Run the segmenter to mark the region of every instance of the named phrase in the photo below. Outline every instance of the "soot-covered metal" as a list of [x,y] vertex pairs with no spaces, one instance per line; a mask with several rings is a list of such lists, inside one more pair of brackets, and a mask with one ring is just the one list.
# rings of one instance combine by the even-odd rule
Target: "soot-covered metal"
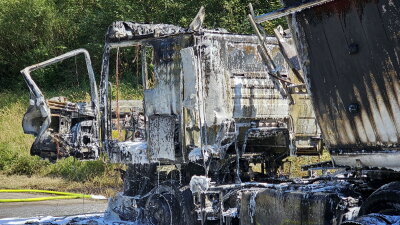
[[[314,106],[326,143],[329,147],[334,161],[338,165],[346,165],[356,167],[381,167],[400,170],[400,165],[397,160],[399,156],[400,122],[400,64],[399,57],[400,53],[399,34],[400,27],[399,16],[400,8],[398,1],[386,0],[373,1],[365,0],[336,0],[289,16],[288,20],[297,43],[299,55],[312,97]],[[289,6],[292,1],[285,1]]]
[[352,179],[360,194],[358,199],[362,204],[348,211],[359,217],[353,220],[350,218],[342,224],[399,224],[398,212],[399,192],[400,185],[399,178],[399,141],[400,135],[399,118],[400,63],[399,58],[400,50],[399,39],[400,35],[399,2],[390,0],[318,0],[310,1],[284,0],[285,7],[279,10],[255,17],[253,9],[250,17],[257,23],[287,15],[289,26],[293,35],[301,66],[313,104],[317,119],[321,127],[325,143],[330,151],[333,163],[322,163],[306,166],[310,169],[324,166],[329,168],[344,166],[358,174]]
[[[80,159],[96,159],[99,155],[101,146],[100,131],[100,118],[99,100],[95,76],[93,71],[89,54],[85,49],[77,49],[62,55],[28,67],[21,71],[30,91],[30,104],[24,116],[22,124],[25,133],[33,135],[36,137],[34,142],[31,147],[31,154],[46,158],[52,161],[64,157],[73,156]],[[71,102],[66,98],[62,96],[47,99],[31,77],[31,72],[54,64],[75,56],[80,54],[84,55],[89,78],[90,90],[90,102]],[[116,102],[111,102],[111,106],[110,114],[106,117],[110,123],[120,122],[123,129],[128,133],[139,132],[144,129],[141,125],[141,120],[143,109],[141,101],[129,100],[120,100],[118,110],[116,110]],[[133,138],[127,136],[128,140]]]
[[[126,22],[115,22],[109,29],[103,60],[101,98],[102,115],[107,115],[109,97],[107,86],[110,57],[112,49],[121,48],[140,48],[142,56],[141,62],[144,92],[144,110],[146,133],[145,138],[134,141],[120,142],[113,140],[107,124],[102,122],[105,146],[112,162],[123,162],[129,165],[124,181],[124,191],[110,202],[107,216],[157,224],[188,224],[196,221],[215,220],[237,220],[240,204],[233,200],[239,196],[237,188],[241,186],[241,182],[250,182],[243,186],[249,188],[263,184],[253,183],[275,178],[277,170],[282,164],[282,159],[291,154],[319,154],[321,150],[320,132],[304,85],[290,68],[280,49],[278,40],[274,37],[267,37],[264,43],[276,71],[271,71],[259,51],[259,41],[256,36],[232,34],[224,30],[197,30],[180,28],[172,25],[154,24],[142,24]],[[261,166],[261,172],[253,171],[252,164]],[[274,73],[279,73],[280,78],[274,77]],[[282,40],[290,37],[282,34]],[[171,218],[177,219],[169,223]]]
[[[203,7],[188,29],[165,24],[142,24],[130,22],[115,22],[108,28],[102,64],[100,94],[98,98],[89,56],[86,50],[76,50],[27,68],[22,71],[31,93],[30,105],[23,121],[24,132],[37,136],[31,153],[51,158],[73,155],[85,158],[97,158],[100,148],[108,153],[111,162],[128,163],[123,191],[110,200],[105,217],[160,225],[207,224],[264,224],[341,224],[369,224],[373,222],[387,224],[398,222],[400,195],[399,169],[400,107],[399,95],[400,13],[398,0],[318,0],[310,1],[284,0],[285,8],[256,17],[252,8],[249,17],[257,36],[231,34],[224,30],[208,30],[200,28],[204,17]],[[30,76],[30,72],[81,53],[85,55],[91,86],[91,101],[87,103],[72,103],[61,97],[46,99]],[[121,102],[113,103],[109,80],[109,64],[112,48],[140,48],[144,100],[134,103],[121,112]],[[276,175],[284,157],[291,155],[313,155],[321,153],[322,143],[317,118],[333,160],[303,167],[311,170],[344,167],[348,169],[336,174],[298,180]],[[263,36],[259,28],[261,22],[287,15],[293,37],[281,28],[275,29],[276,38]],[[112,131],[116,123],[132,135],[123,142],[113,138]]]
[[[81,158],[96,158],[99,153],[99,130],[98,126],[99,114],[98,96],[94,73],[91,64],[89,53],[83,49],[78,49],[51,59],[41,63],[30,66],[21,71],[30,91],[30,105],[23,119],[23,128],[25,133],[34,135],[36,138],[31,148],[31,154],[54,160],[58,158],[72,155]],[[31,77],[30,73],[35,70],[48,66],[79,54],[83,54],[85,57],[86,64],[89,77],[91,90],[90,91],[91,101],[87,103],[72,103],[63,97],[58,97],[46,99],[39,88]]]

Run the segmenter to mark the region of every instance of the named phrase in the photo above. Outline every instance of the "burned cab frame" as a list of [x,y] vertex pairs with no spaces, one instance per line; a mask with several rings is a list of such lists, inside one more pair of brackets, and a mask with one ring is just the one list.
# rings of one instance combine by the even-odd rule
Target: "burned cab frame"
[[[78,49],[40,63],[27,67],[21,71],[30,91],[30,104],[27,111],[24,116],[22,124],[25,133],[34,135],[36,138],[31,147],[31,154],[52,160],[62,157],[73,156],[84,159],[97,157],[99,153],[99,112],[98,95],[94,72],[93,71],[89,54],[85,49]],[[62,61],[69,58],[79,55],[84,54],[88,74],[90,82],[90,102],[84,102],[74,103],[70,102],[64,97],[55,97],[47,100],[39,88],[31,77],[31,72]]]
[[[223,30],[187,29],[165,24],[141,24],[130,22],[115,22],[110,26],[107,35],[103,59],[100,101],[102,115],[108,115],[110,98],[107,82],[109,78],[109,63],[112,49],[140,47],[142,56],[142,73],[144,92],[144,110],[146,133],[144,140],[120,142],[112,138],[111,129],[106,117],[102,116],[102,131],[105,148],[112,162],[125,163],[129,165],[124,181],[124,191],[110,201],[107,216],[117,216],[122,219],[160,224],[189,224],[191,220],[217,220],[234,219],[239,205],[234,200],[238,195],[237,187],[244,182],[260,182],[275,177],[277,170],[286,156],[297,153],[297,147],[310,150],[311,154],[318,154],[322,149],[319,129],[312,110],[301,110],[305,107],[311,109],[309,98],[301,81],[293,74],[281,52],[277,38],[270,37],[265,40],[266,48],[276,71],[267,66],[259,51],[259,41],[256,36],[231,34]],[[259,164],[262,171],[253,171],[253,164]],[[202,190],[204,185],[214,189],[207,192],[207,187],[200,193],[195,190]],[[220,207],[210,206],[217,203],[224,205]],[[272,75],[279,71],[279,78]],[[176,218],[175,222],[169,223],[171,218]],[[220,185],[228,185],[220,189]],[[157,215],[164,215],[160,219]]]
[[[146,141],[149,154],[158,154],[153,156],[149,155],[155,162],[174,163],[185,163],[195,156],[194,151],[209,149],[217,158],[222,156],[227,152],[236,154],[235,141],[240,155],[244,157],[253,153],[261,155],[275,154],[280,151],[290,155],[288,148],[296,149],[297,146],[314,148],[314,155],[322,148],[310,142],[307,146],[293,140],[301,134],[305,137],[320,138],[320,132],[312,110],[305,86],[295,78],[280,51],[276,38],[270,37],[266,41],[276,67],[285,79],[294,81],[292,86],[284,85],[269,75],[269,71],[258,51],[258,38],[250,35],[235,35],[222,30],[204,30],[200,32],[171,25],[159,24],[140,24],[129,22],[116,22],[109,28],[103,59],[100,106],[104,115],[108,115],[110,98],[108,87],[110,54],[111,49],[140,47],[142,56],[141,64],[144,93],[144,110],[146,121]],[[124,158],[116,145],[124,145],[111,138],[111,125],[104,116],[101,123],[106,146],[113,160],[129,163],[136,163],[130,158]],[[219,150],[222,146],[226,148],[223,152]],[[291,116],[295,112],[295,119]]]

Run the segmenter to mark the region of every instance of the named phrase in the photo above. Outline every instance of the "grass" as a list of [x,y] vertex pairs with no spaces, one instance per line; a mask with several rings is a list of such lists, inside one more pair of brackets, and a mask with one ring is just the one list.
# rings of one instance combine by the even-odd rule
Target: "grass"
[[[298,157],[294,156],[286,157],[288,158],[284,159],[285,163],[284,164],[282,173],[287,175],[290,177],[303,177],[308,175],[307,171],[302,171],[300,166],[304,165],[331,160],[328,150],[324,150],[321,156],[302,156]],[[321,174],[319,170],[317,174]]]
[[[117,181],[117,186],[115,180],[105,177],[101,178],[101,182],[98,178],[84,182],[79,182],[71,181],[58,177],[53,177],[38,175],[29,176],[25,175],[6,175],[0,173],[0,189],[29,189],[48,190],[57,191],[78,193],[87,194],[96,194],[105,196],[109,197],[114,196],[116,192],[121,191],[120,184],[121,186],[121,181]],[[119,180],[121,178],[117,177]]]

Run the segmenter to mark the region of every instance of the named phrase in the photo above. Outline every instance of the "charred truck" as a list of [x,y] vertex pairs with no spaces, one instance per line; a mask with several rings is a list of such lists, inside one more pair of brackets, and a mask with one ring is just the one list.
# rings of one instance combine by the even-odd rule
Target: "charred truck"
[[[392,224],[398,219],[400,195],[398,152],[399,124],[399,29],[399,2],[391,0],[322,0],[310,1],[284,0],[285,8],[257,17],[253,11],[249,17],[257,36],[231,34],[224,30],[208,30],[200,28],[205,13],[201,10],[189,28],[163,24],[141,24],[130,22],[115,22],[108,29],[104,51],[99,96],[91,105],[98,113],[88,119],[94,121],[98,147],[108,154],[111,162],[127,164],[123,192],[110,200],[106,217],[151,224],[283,224]],[[140,47],[143,90],[143,119],[140,126],[143,134],[126,141],[118,141],[112,137],[112,117],[113,111],[109,80],[110,62],[113,49]],[[308,170],[336,169],[333,174],[301,179],[291,179],[279,176],[278,169],[286,155],[318,155],[322,149],[321,132],[333,161],[305,166]],[[24,119],[33,127],[31,133],[44,137],[58,136],[54,129],[49,130],[49,100],[45,100],[31,80],[26,76],[31,92],[31,105]],[[266,37],[259,28],[262,22],[287,15],[290,31],[276,28],[274,37]],[[37,139],[36,145],[44,143]]]
[[[205,14],[202,8],[189,29],[165,24],[141,24],[130,22],[115,22],[110,26],[106,36],[100,85],[98,94],[88,53],[84,50],[76,50],[27,68],[22,71],[31,92],[30,105],[23,121],[24,131],[37,136],[31,152],[42,156],[60,154],[60,150],[68,155],[91,154],[86,158],[96,158],[101,149],[107,153],[111,162],[129,164],[124,178],[124,191],[110,201],[107,217],[153,224],[226,223],[238,223],[240,217],[248,217],[256,212],[241,210],[241,197],[245,190],[259,190],[276,186],[268,183],[279,183],[283,180],[277,176],[277,170],[283,164],[282,159],[290,155],[319,155],[322,150],[321,135],[302,76],[286,58],[279,46],[280,41],[291,41],[289,37],[267,37],[261,49],[258,36],[231,34],[224,30],[207,30],[200,27]],[[141,134],[122,142],[112,137],[112,132],[115,127],[113,120],[118,102],[113,104],[109,80],[110,62],[113,49],[139,47],[141,51],[142,82],[144,95],[142,113],[143,119],[135,119],[133,132]],[[91,103],[71,103],[62,98],[46,99],[30,76],[30,72],[81,53],[85,54],[92,89]],[[89,146],[95,146],[89,151],[84,150]]]
[[[73,156],[81,158],[94,158],[98,157],[100,151],[99,126],[100,111],[99,110],[99,100],[96,82],[89,54],[85,49],[78,49],[38,64],[30,66],[21,71],[23,75],[30,92],[30,104],[27,111],[24,116],[22,124],[24,132],[36,136],[35,140],[31,147],[31,155],[38,155],[44,158],[54,160],[60,157]],[[84,55],[90,82],[90,94],[91,102],[72,103],[62,96],[49,99],[45,99],[44,95],[32,78],[31,73],[36,70],[46,67],[64,60],[81,54]]]
[[[265,42],[266,55],[260,55],[259,42],[257,36],[231,34],[224,30],[188,29],[166,24],[141,24],[129,22],[115,22],[108,30],[103,61],[101,104],[106,110],[110,101],[107,86],[110,57],[110,51],[114,49],[141,46],[144,95],[144,113],[146,120],[146,134],[143,140],[121,142],[111,139],[108,124],[104,121],[105,147],[112,162],[122,162],[129,165],[124,182],[124,191],[110,201],[107,216],[154,224],[176,224],[207,223],[211,221],[228,224],[238,222],[241,191],[247,188],[260,188],[269,186],[264,182],[277,180],[277,170],[282,164],[282,160],[291,154],[318,154],[322,149],[320,134],[305,86],[289,66],[279,48],[279,41],[271,36]],[[148,66],[150,62],[154,65],[151,72]],[[254,165],[260,166],[258,171],[253,170]],[[269,57],[268,64],[262,58]]]

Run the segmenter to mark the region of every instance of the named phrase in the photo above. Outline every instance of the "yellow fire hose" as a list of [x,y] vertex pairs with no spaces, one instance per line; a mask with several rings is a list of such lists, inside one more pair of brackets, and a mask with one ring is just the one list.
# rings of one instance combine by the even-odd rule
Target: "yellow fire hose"
[[23,193],[27,192],[32,193],[42,193],[60,195],[62,196],[44,197],[35,198],[17,199],[0,199],[0,203],[19,202],[26,202],[43,201],[47,200],[66,199],[86,198],[95,199],[106,199],[105,197],[96,195],[89,195],[73,193],[63,192],[52,191],[42,190],[21,189],[16,190],[12,189],[0,189],[0,193]]

